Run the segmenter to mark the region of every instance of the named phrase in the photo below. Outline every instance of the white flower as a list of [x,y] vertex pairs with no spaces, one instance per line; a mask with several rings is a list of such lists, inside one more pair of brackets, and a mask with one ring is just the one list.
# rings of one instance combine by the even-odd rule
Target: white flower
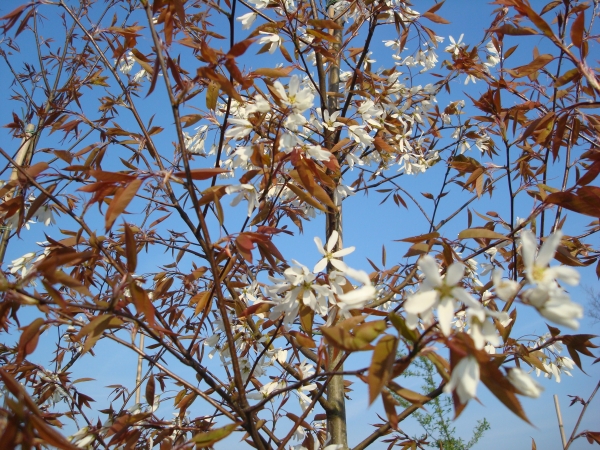
[[543,387],[533,379],[526,372],[519,368],[514,368],[508,369],[508,379],[511,383],[517,390],[522,395],[534,398],[538,398],[543,390]]
[[450,333],[455,307],[454,299],[457,299],[469,307],[480,308],[481,306],[465,289],[457,286],[464,276],[464,266],[457,262],[449,266],[444,279],[440,276],[437,264],[433,257],[426,255],[419,260],[418,268],[425,274],[425,278],[419,291],[408,297],[404,305],[405,312],[412,314],[420,314],[425,319],[429,318],[433,308],[437,308],[438,319],[441,330],[447,337]]
[[258,205],[258,196],[255,187],[251,184],[241,184],[239,185],[231,185],[226,188],[226,193],[229,194],[239,192],[237,196],[233,200],[231,203],[231,206],[236,206],[241,200],[245,198],[248,202],[248,216],[251,216],[252,212]]
[[496,290],[496,294],[500,299],[504,301],[508,301],[515,296],[519,289],[520,288],[519,283],[513,280],[505,279],[501,278],[502,273],[502,269],[495,269],[492,273],[492,279]]
[[287,94],[281,82],[275,81],[273,85],[282,102],[288,106],[290,106],[295,114],[301,114],[313,106],[314,96],[310,89],[306,88],[300,90],[300,78],[296,75],[291,77],[288,87],[288,92]]
[[150,81],[151,79],[151,75],[144,69],[142,69],[136,73],[133,78],[133,81],[136,82],[140,82],[144,77],[148,80]]
[[560,230],[549,236],[541,247],[536,258],[537,245],[535,235],[529,230],[523,230],[521,234],[521,249],[523,260],[525,267],[527,281],[531,284],[537,284],[547,286],[551,286],[555,285],[555,279],[559,279],[570,285],[578,285],[580,277],[579,274],[575,269],[563,266],[547,267],[550,262],[553,258],[562,238],[562,233]]
[[277,49],[281,43],[281,37],[275,34],[260,31],[259,33],[264,36],[257,42],[260,44],[270,44],[269,50],[268,50],[270,54],[273,54]]
[[34,216],[35,220],[42,223],[46,226],[56,223],[51,207],[48,205],[42,205],[36,212]]
[[338,295],[339,302],[337,304],[340,310],[341,315],[347,318],[351,316],[349,311],[353,309],[361,309],[369,301],[375,298],[377,293],[376,289],[371,282],[367,272],[357,270],[347,267],[345,271],[346,274],[357,281],[363,283],[362,287],[353,290],[345,294]]
[[395,39],[397,40],[386,40],[382,41],[386,47],[388,47],[398,52],[400,51],[400,39]]
[[125,56],[120,59],[118,69],[124,74],[129,74],[131,71],[135,63],[135,60],[133,56],[132,52],[128,52]]
[[494,45],[492,41],[490,41],[486,46],[486,50],[487,50],[489,54],[488,54],[486,59],[485,66],[489,67],[493,67],[497,65],[501,60],[499,56],[499,54]]
[[456,389],[456,392],[461,403],[464,404],[476,396],[476,391],[480,376],[480,370],[477,360],[472,356],[467,356],[460,360],[460,362],[453,368],[450,380],[444,388],[444,392],[449,393]]
[[263,9],[267,7],[269,5],[270,1],[271,0],[249,0],[249,3],[252,3],[256,9]]
[[292,113],[284,120],[284,125],[288,130],[293,131],[297,131],[301,127],[307,123],[307,119],[301,114],[296,113]]
[[344,262],[337,258],[345,256],[351,253],[355,250],[354,246],[343,249],[333,252],[332,251],[338,241],[339,234],[335,229],[331,234],[330,238],[328,239],[326,247],[324,247],[320,237],[315,237],[314,240],[318,250],[324,257],[316,264],[313,270],[314,273],[318,273],[322,271],[326,268],[328,262],[337,269],[343,272],[349,267]]
[[477,81],[477,78],[472,74],[467,74],[467,76],[464,83],[466,85],[470,82],[472,82],[474,85]]
[[198,154],[204,154],[204,149],[206,137],[208,129],[208,125],[203,125],[196,128],[196,132],[195,135],[191,136],[186,132],[184,132],[184,144],[187,151],[191,153]]
[[257,17],[257,14],[253,12],[248,13],[241,16],[236,19],[237,21],[241,22],[243,31],[244,30],[249,29],[252,25]]
[[254,98],[254,103],[248,103],[246,110],[247,114],[254,113],[254,112],[265,113],[270,111],[271,107],[270,103],[261,95],[257,94]]
[[355,195],[355,193],[351,187],[340,184],[336,187],[336,188],[334,192],[334,204],[337,205],[341,205],[343,199],[349,196],[354,195]]
[[[328,297],[330,292],[327,286],[318,285],[313,283],[316,277],[311,273],[307,267],[293,260],[295,266],[289,267],[283,272],[286,279],[290,284],[291,290],[287,292],[284,303],[297,312],[299,306],[294,302],[297,302],[297,297],[301,294],[302,300],[302,304],[309,307],[317,313],[321,315],[325,315],[327,311],[327,306],[326,297]],[[272,310],[275,311],[284,311],[279,305]]]
[[273,381],[266,384],[262,386],[258,392],[247,393],[248,398],[256,400],[261,400],[265,399],[271,395],[275,391],[283,389],[286,387],[286,382],[282,380]]
[[299,401],[301,407],[303,412],[308,408],[312,401],[310,397],[306,393],[314,390],[318,387],[315,383],[310,383],[302,386],[296,390],[296,394],[298,395]]
[[577,303],[571,301],[569,295],[564,291],[558,287],[549,289],[537,287],[533,289],[528,289],[523,295],[527,303],[535,307],[542,316],[557,324],[566,326],[573,329],[577,329],[579,325],[578,319],[583,318],[583,307]]
[[328,161],[331,159],[332,155],[328,150],[324,149],[319,145],[307,145],[303,147],[305,154],[309,156],[313,159],[319,161]]
[[[335,121],[339,115],[341,111],[336,111],[329,115],[329,111],[326,109],[322,111],[323,118],[322,125],[330,131],[334,131],[338,127],[343,126],[342,123]],[[321,113],[320,108],[317,108],[317,114]]]
[[579,273],[570,267],[559,266],[547,267],[554,255],[562,237],[562,233],[558,231],[548,237],[536,255],[537,246],[535,237],[529,229],[521,232],[521,251],[526,273],[526,280],[535,287],[524,292],[523,297],[525,301],[536,308],[541,315],[554,322],[575,329],[579,326],[577,319],[583,318],[583,308],[578,304],[571,301],[569,295],[556,283],[557,278],[568,284],[577,285],[579,281]]
[[462,45],[462,40],[465,34],[461,34],[458,41],[456,42],[452,36],[449,36],[449,41],[450,39],[451,44],[445,48],[445,51],[453,54],[457,56],[460,50],[464,45],[463,43]]
[[228,122],[235,125],[233,128],[229,128],[225,133],[225,137],[238,139],[242,139],[247,136],[252,132],[253,126],[248,120],[240,118],[229,118]]
[[374,138],[371,137],[361,126],[357,125],[353,125],[348,127],[351,136],[357,143],[361,143],[365,145],[369,145],[373,142]]
[[483,308],[477,308],[471,307],[466,310],[469,326],[469,330],[468,334],[472,337],[476,349],[483,349],[488,341],[494,346],[500,345],[500,341],[497,330],[493,323],[486,319],[486,310]]
[[36,254],[32,252],[30,252],[12,261],[10,268],[10,273],[14,274],[20,270],[21,270],[21,276],[24,278],[28,271],[27,265],[32,261]]

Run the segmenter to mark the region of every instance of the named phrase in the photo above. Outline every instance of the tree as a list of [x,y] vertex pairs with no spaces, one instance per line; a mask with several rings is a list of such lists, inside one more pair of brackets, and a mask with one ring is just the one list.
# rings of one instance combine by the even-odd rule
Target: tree
[[[576,329],[584,312],[564,287],[580,282],[576,267],[598,263],[599,188],[593,185],[600,170],[597,68],[590,57],[597,42],[596,6],[568,0],[533,7],[525,0],[501,0],[479,43],[463,43],[463,35],[442,44],[443,1],[418,12],[406,1],[361,1],[227,0],[223,2],[192,0],[67,1],[33,0],[2,16],[0,52],[13,84],[4,99],[12,105],[12,121],[6,126],[14,138],[0,149],[4,162],[2,256],[19,253],[2,271],[0,317],[6,337],[1,350],[4,397],[1,447],[206,448],[234,433],[254,448],[363,449],[385,436],[389,446],[422,448],[427,442],[407,436],[398,424],[429,401],[450,393],[457,416],[474,396],[480,382],[512,412],[527,421],[517,395],[537,397],[542,389],[526,372],[529,367],[556,377],[572,363],[581,368],[580,354],[592,356],[591,334],[568,335],[549,325],[549,335],[524,339],[511,334],[519,315],[534,313],[560,327]],[[397,208],[408,225],[397,230],[395,239],[406,244],[406,253],[388,266],[385,245],[380,264],[370,260],[371,274],[342,260],[355,249],[342,243],[342,203],[382,193],[381,208]],[[74,378],[94,352],[113,343],[141,359],[135,386],[114,385],[107,409],[94,409],[90,388]],[[361,442],[347,442],[345,405],[351,383],[367,385],[369,402],[382,402],[386,416]],[[399,377],[422,357],[434,365],[442,381],[424,396],[400,385]],[[289,236],[300,237],[309,221],[325,223],[314,242],[322,257],[312,269],[296,260],[306,257],[301,247],[280,252]],[[49,225],[40,248],[27,230],[32,220]],[[379,224],[373,225],[365,244],[374,245]],[[395,395],[410,403],[400,411]],[[559,355],[562,342],[572,359]],[[33,353],[43,344],[52,351]],[[516,47],[531,49],[533,59]]]

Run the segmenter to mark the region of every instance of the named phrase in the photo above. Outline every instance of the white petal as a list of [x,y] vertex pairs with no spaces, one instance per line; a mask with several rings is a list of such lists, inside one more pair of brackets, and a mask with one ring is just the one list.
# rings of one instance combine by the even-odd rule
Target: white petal
[[353,246],[352,246],[340,250],[333,253],[332,256],[336,258],[342,257],[347,255],[350,254],[355,251],[355,247]]
[[434,307],[438,301],[439,297],[438,291],[433,290],[428,291],[420,291],[408,297],[404,304],[404,309],[407,313],[414,314],[420,314]]
[[320,238],[319,237],[315,237],[314,240],[315,243],[320,254],[321,253],[322,255],[326,255],[326,253],[323,247],[323,244]]
[[508,371],[508,379],[519,392],[521,394],[530,397],[534,398],[538,398],[543,390],[543,387],[533,379],[526,372],[519,368],[513,368]]
[[326,268],[327,264],[327,259],[325,258],[323,258],[314,266],[313,273],[317,273],[321,272]]
[[580,275],[578,271],[571,267],[562,266],[553,267],[547,270],[552,272],[553,277],[559,279],[568,284],[575,286],[579,284],[580,279]]
[[461,263],[455,262],[448,267],[446,274],[445,281],[446,285],[451,286],[456,285],[460,281],[461,281],[464,275],[464,267]]
[[288,88],[289,88],[289,92],[291,96],[295,95],[298,91],[298,90],[300,83],[299,77],[295,74],[290,80]]
[[535,256],[537,245],[536,238],[530,230],[523,230],[521,233],[521,251],[524,265],[527,272],[530,272],[533,268]]
[[327,246],[326,250],[327,252],[331,252],[335,246],[337,244],[339,235],[337,231],[335,229],[331,234],[331,235],[327,242]]
[[446,298],[441,301],[437,308],[438,318],[439,324],[442,332],[445,336],[449,336],[451,332],[451,324],[454,317],[454,300]]
[[345,274],[349,276],[355,280],[361,283],[366,285],[370,285],[371,283],[370,279],[368,275],[365,271],[353,269],[349,267],[345,270]]
[[452,288],[452,295],[458,300],[465,304],[466,306],[474,308],[481,308],[481,304],[470,294],[466,290],[462,288]]
[[343,261],[336,259],[331,259],[330,261],[331,265],[335,267],[336,269],[340,271],[345,272],[347,271],[348,267]]
[[360,308],[368,301],[374,298],[376,294],[376,289],[371,285],[366,285],[360,288],[338,296],[341,301],[347,304],[356,308]]
[[472,357],[468,357],[461,360],[461,363],[466,360],[464,368],[460,371],[462,375],[460,384],[457,389],[457,393],[461,402],[463,404],[476,396],[476,391],[480,376],[480,370],[477,361]]
[[418,266],[420,270],[424,273],[427,278],[428,283],[432,286],[437,287],[442,286],[442,281],[437,264],[434,258],[428,255],[424,255],[419,261]]
[[562,231],[557,231],[548,237],[540,249],[536,261],[536,265],[542,267],[546,267],[550,262],[553,258],[557,248],[562,238]]

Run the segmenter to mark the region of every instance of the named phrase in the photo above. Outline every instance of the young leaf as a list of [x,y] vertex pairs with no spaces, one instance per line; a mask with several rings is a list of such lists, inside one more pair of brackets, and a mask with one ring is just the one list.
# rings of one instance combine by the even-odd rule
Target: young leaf
[[379,340],[374,349],[372,359],[367,378],[369,390],[369,403],[372,404],[383,388],[388,382],[392,372],[392,369],[396,356],[398,341],[396,337],[389,335],[385,335]]

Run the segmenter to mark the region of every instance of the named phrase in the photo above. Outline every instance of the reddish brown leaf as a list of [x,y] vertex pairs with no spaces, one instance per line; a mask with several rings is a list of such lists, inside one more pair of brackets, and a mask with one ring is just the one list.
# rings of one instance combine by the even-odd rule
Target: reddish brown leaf
[[130,227],[124,222],[125,240],[127,260],[127,268],[130,273],[134,273],[136,269],[137,263],[137,249],[134,235]]
[[105,221],[105,228],[107,231],[113,226],[114,222],[129,204],[136,194],[142,183],[142,180],[136,179],[130,183],[124,188],[116,193],[111,202],[106,212]]
[[383,388],[388,382],[390,378],[394,361],[395,361],[398,342],[396,337],[389,335],[384,335],[376,345],[373,354],[367,377],[369,390],[369,403],[372,404]]
[[[206,180],[223,173],[228,173],[230,170],[219,168],[204,168],[200,169],[190,169],[190,175],[191,179],[196,180]],[[187,175],[185,171],[179,171],[181,172],[176,172],[172,175],[182,178],[187,178]]]
[[450,22],[442,17],[429,11],[426,12],[422,14],[422,15],[433,22],[443,24],[449,24]]
[[533,61],[526,65],[518,67],[514,69],[506,69],[506,71],[514,77],[518,78],[534,74],[553,60],[554,56],[550,54],[543,54],[534,59]]
[[37,346],[39,338],[40,332],[40,328],[44,325],[45,321],[41,318],[37,318],[30,324],[24,329],[19,339],[18,349],[18,353],[16,363],[19,364],[23,361],[25,357],[33,352]]
[[575,20],[572,25],[570,33],[572,42],[574,46],[575,46],[581,50],[583,40],[583,36],[585,24],[585,12],[581,11],[577,16]]
[[153,374],[151,374],[146,384],[145,393],[145,397],[147,402],[151,407],[154,405],[155,397],[155,380]]
[[244,54],[246,51],[255,40],[256,39],[250,38],[239,42],[233,45],[227,54],[227,56],[234,57],[238,57]]

